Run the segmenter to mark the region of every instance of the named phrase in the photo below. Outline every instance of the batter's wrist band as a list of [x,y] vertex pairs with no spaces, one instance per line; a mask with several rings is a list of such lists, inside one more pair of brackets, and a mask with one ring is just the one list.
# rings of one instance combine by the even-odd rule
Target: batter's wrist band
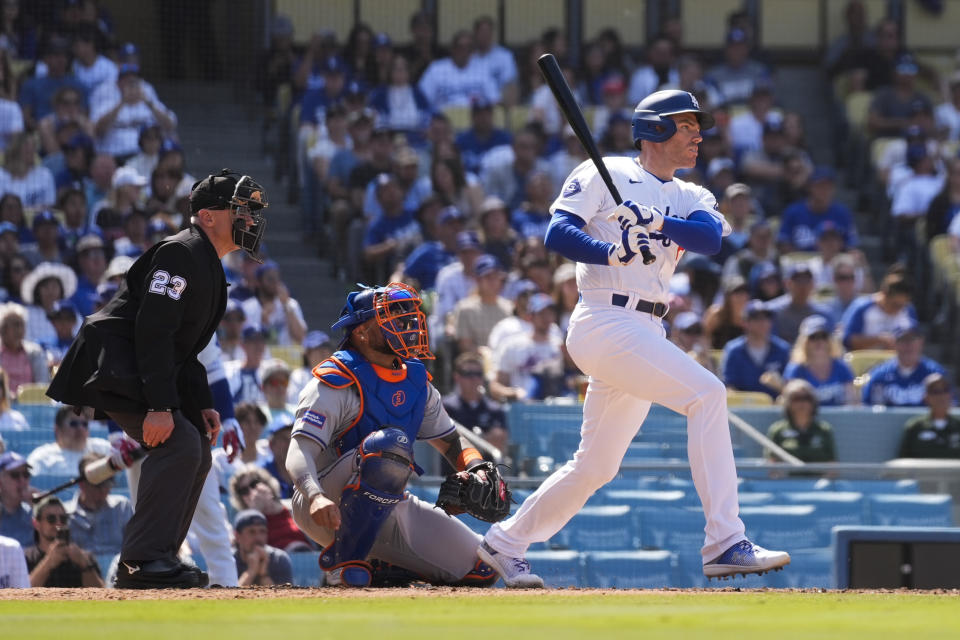
[[461,451],[457,458],[457,467],[458,471],[464,471],[473,461],[482,461],[483,459],[481,453],[476,449],[471,447]]

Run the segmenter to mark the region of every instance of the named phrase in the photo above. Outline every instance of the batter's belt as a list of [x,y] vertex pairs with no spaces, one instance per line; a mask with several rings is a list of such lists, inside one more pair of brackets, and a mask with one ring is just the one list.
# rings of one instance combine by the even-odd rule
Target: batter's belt
[[636,298],[632,301],[633,296],[627,294],[617,293],[611,293],[607,290],[605,291],[588,291],[581,293],[580,299],[593,303],[602,303],[635,310],[644,313],[649,313],[658,318],[663,318],[669,310],[669,305],[661,302],[653,302]]

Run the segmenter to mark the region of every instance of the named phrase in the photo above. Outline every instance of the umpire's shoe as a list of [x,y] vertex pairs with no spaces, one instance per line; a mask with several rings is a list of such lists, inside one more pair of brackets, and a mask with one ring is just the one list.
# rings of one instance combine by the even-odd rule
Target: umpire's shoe
[[208,573],[204,571],[194,564],[186,562],[180,561],[179,564],[183,570],[195,573],[197,576],[198,582],[200,587],[207,587],[209,584],[209,577]]
[[115,587],[119,589],[184,589],[201,587],[200,578],[197,572],[186,568],[177,561],[165,559],[160,559],[142,563],[121,560],[118,564],[115,582]]
[[544,588],[544,581],[532,572],[528,561],[522,558],[509,557],[496,551],[484,541],[477,549],[477,554],[480,559],[496,571],[504,581],[507,588]]
[[726,579],[740,573],[744,577],[748,574],[758,574],[762,575],[768,571],[775,570],[779,571],[791,561],[789,554],[781,551],[771,551],[754,544],[748,540],[743,540],[733,545],[715,559],[703,565],[704,576],[711,578]]

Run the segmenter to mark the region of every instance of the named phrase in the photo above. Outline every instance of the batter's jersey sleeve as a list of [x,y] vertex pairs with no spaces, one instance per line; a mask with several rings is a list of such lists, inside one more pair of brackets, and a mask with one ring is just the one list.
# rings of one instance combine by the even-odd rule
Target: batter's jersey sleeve
[[703,211],[709,214],[718,220],[722,227],[722,236],[728,236],[732,232],[732,228],[726,220],[723,214],[719,212],[716,198],[710,191],[702,187],[696,187],[695,198],[693,203],[686,213],[688,216],[695,211]]
[[587,160],[574,169],[568,177],[563,186],[560,194],[550,208],[551,215],[558,210],[566,211],[576,215],[588,223],[596,216],[608,213],[614,209],[616,205],[592,161]]
[[453,432],[456,428],[443,405],[440,393],[433,385],[428,383],[428,397],[426,401],[424,417],[416,439],[421,440],[429,440],[446,436]]

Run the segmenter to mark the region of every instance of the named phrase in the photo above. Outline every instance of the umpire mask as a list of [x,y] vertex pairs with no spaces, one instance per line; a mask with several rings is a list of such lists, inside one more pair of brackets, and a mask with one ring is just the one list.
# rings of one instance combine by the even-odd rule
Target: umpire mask
[[190,197],[191,210],[195,213],[204,208],[228,209],[233,217],[232,228],[233,241],[257,262],[263,264],[263,258],[257,254],[266,229],[266,220],[261,211],[269,205],[263,187],[249,176],[225,169],[218,175],[212,175],[194,184]]

